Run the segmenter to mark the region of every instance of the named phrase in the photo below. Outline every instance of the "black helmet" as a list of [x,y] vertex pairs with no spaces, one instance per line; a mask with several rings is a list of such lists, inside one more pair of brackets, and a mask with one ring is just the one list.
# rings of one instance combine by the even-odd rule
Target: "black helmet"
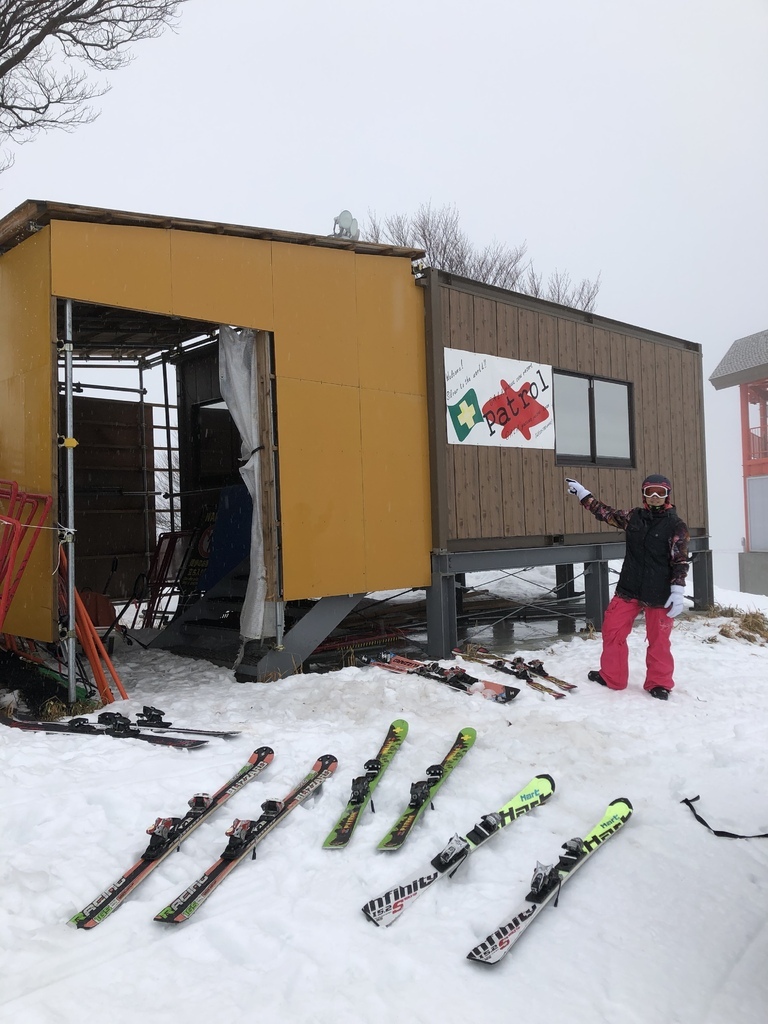
[[650,474],[644,478],[642,486],[644,488],[648,485],[652,485],[654,484],[664,486],[670,491],[672,486],[670,480],[665,476],[661,474]]
[[[667,477],[661,474],[650,474],[645,477],[642,486],[644,507],[648,507],[646,500],[645,491],[646,487],[655,485],[666,488],[667,492],[665,499],[663,508],[667,508],[671,506],[671,482]],[[660,511],[663,506],[658,506]]]

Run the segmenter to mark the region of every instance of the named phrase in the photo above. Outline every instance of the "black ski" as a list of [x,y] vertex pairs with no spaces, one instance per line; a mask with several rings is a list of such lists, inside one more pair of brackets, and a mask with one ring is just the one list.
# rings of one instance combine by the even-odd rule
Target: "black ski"
[[144,706],[142,713],[136,716],[136,725],[148,731],[155,731],[222,738],[232,738],[241,734],[239,730],[214,730],[174,726],[172,722],[165,721],[163,717],[166,712],[150,706]]
[[73,718],[66,722],[52,722],[22,718],[15,716],[11,719],[0,716],[0,722],[6,726],[32,732],[61,733],[95,736],[99,735],[138,740],[154,744],[184,749],[194,749],[207,744],[207,739],[197,739],[144,732],[123,715],[112,713],[103,713],[110,716],[109,722],[95,723],[84,717]]

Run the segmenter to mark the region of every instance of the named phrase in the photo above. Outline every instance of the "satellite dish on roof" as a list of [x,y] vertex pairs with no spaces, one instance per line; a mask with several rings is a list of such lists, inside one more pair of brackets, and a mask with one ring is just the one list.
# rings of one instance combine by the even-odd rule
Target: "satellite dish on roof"
[[352,215],[350,211],[346,210],[342,210],[340,214],[334,218],[334,228],[333,232],[334,236],[355,241],[359,239],[360,232],[357,220]]

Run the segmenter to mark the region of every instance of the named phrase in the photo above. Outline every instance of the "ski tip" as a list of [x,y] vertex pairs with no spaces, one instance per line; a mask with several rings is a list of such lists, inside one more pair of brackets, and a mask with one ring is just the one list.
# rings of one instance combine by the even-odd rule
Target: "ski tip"
[[541,773],[534,778],[545,781],[549,784],[551,791],[548,796],[555,792],[556,788],[556,784],[554,778],[547,773]]
[[253,752],[249,759],[249,763],[254,764],[264,760],[271,761],[274,757],[274,749],[268,746],[262,746],[253,751]]
[[470,951],[465,958],[475,963],[483,964],[487,966],[491,966],[495,964],[496,961],[489,960],[475,954],[474,951]]
[[613,807],[614,805],[622,804],[629,808],[630,811],[633,811],[633,806],[630,799],[621,797],[623,798],[618,798],[612,801],[609,806]]
[[[153,920],[166,924],[177,924],[187,919],[182,916],[180,917],[164,916],[165,911],[162,911],[156,915]],[[169,910],[171,908],[165,908]]]

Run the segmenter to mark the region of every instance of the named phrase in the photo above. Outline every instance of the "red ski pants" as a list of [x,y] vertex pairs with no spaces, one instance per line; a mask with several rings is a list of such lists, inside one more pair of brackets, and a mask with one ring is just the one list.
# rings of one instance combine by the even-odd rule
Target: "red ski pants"
[[603,646],[600,665],[600,673],[609,688],[619,690],[627,688],[629,673],[629,663],[627,639],[636,618],[642,611],[645,615],[647,644],[645,690],[660,686],[670,690],[674,687],[673,675],[674,663],[671,651],[671,634],[673,622],[664,608],[646,606],[638,600],[623,598],[615,595],[610,602],[605,614],[602,631]]

